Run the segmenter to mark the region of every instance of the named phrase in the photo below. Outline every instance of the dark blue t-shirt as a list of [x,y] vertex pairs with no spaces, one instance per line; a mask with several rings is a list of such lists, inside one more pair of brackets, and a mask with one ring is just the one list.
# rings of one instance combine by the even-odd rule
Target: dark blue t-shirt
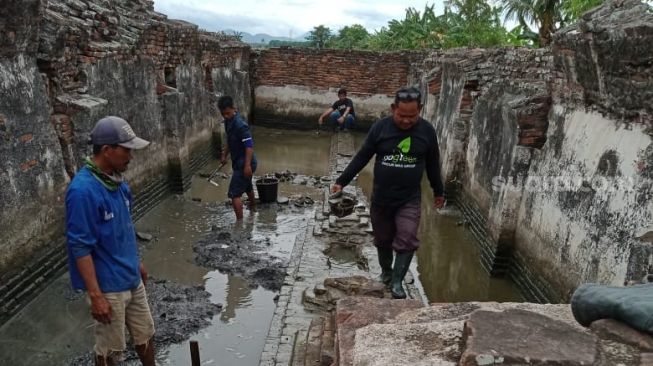
[[120,292],[136,288],[141,283],[140,262],[138,255],[135,232],[131,217],[132,194],[126,183],[121,183],[116,191],[111,191],[104,187],[87,167],[83,167],[75,176],[69,186],[66,195],[66,227],[69,270],[73,287],[77,289],[86,289],[76,265],[76,259],[88,255],[92,256],[98,283],[102,292]]
[[332,109],[336,110],[342,115],[348,106],[350,109],[349,114],[350,114],[355,117],[354,105],[353,107],[353,102],[350,98],[346,98],[343,100],[338,99],[337,101],[333,103],[332,108]]
[[[224,120],[225,131],[227,135],[227,142],[232,162],[232,169],[237,170],[242,170],[245,162],[245,153],[246,147],[253,147],[253,139],[248,124],[241,118],[239,114],[236,114],[231,120]],[[255,154],[253,155],[251,165],[255,167],[257,163]]]

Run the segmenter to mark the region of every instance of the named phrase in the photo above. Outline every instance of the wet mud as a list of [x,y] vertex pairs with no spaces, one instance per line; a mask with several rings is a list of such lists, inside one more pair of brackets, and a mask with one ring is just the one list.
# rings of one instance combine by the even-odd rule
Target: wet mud
[[[147,284],[146,289],[152,315],[155,325],[155,347],[159,354],[166,347],[172,344],[182,342],[189,339],[191,335],[210,324],[210,319],[222,311],[222,304],[211,304],[210,295],[202,286],[186,286],[163,280],[150,279]],[[75,366],[90,365],[94,364],[92,351],[72,359],[65,364]],[[135,361],[139,360],[132,345],[128,343],[127,350],[123,355],[125,362]]]
[[[197,265],[231,275],[236,275],[245,279],[252,288],[262,287],[272,291],[279,291],[283,285],[289,258],[273,255],[271,249],[274,244],[270,236],[261,235],[253,236],[250,223],[242,222],[233,226],[213,227],[211,232],[207,234],[193,245],[193,250],[196,254],[195,261]],[[287,204],[257,204],[259,212],[276,211],[276,216],[287,216],[294,221],[307,215],[307,210],[313,206],[314,200],[307,196],[297,195],[291,197]],[[287,222],[289,227],[298,225]]]
[[288,182],[292,184],[299,185],[304,185],[318,189],[329,187],[331,183],[331,179],[327,176],[305,175],[287,170],[286,171],[270,173],[265,176],[273,176],[279,180],[279,182]]
[[[256,179],[272,175],[279,179],[278,193],[281,203],[259,204],[255,213],[247,210],[242,225],[235,223],[232,207],[225,204],[231,169],[228,165],[213,175],[220,162],[214,161],[193,177],[191,187],[185,194],[168,197],[134,225],[138,228],[142,258],[151,275],[147,290],[156,327],[155,344],[157,352],[157,364],[174,365],[190,364],[187,340],[194,339],[201,343],[202,362],[238,366],[257,365],[276,304],[277,292],[284,281],[286,266],[298,235],[306,232],[307,225],[324,195],[319,189],[329,185],[328,166],[330,138],[326,136],[316,137],[302,133],[260,130],[255,133],[259,163]],[[37,299],[0,334],[3,345],[0,349],[0,365],[92,365],[93,322],[83,295],[70,290],[68,275],[63,275],[49,290]],[[128,344],[123,365],[140,365],[132,346]]]
[[272,255],[267,255],[267,250],[271,243],[269,238],[253,239],[250,233],[244,232],[230,232],[224,229],[217,229],[196,243],[193,248],[196,254],[195,260],[198,265],[232,275],[237,275],[247,280],[252,288],[259,286],[272,291],[277,291],[281,288],[286,273],[287,261]]

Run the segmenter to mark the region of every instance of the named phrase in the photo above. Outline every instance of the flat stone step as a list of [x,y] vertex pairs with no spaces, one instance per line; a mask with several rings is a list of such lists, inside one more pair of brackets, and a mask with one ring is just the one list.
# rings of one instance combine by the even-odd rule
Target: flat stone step
[[349,366],[353,365],[353,351],[355,343],[355,335],[357,330],[371,324],[380,324],[392,322],[395,317],[400,314],[407,311],[423,307],[422,302],[415,300],[395,300],[364,297],[347,297],[337,302],[335,318],[336,334],[336,355],[339,366]]
[[324,319],[323,334],[322,338],[321,351],[321,366],[328,366],[332,365],[335,359],[335,323],[334,311],[327,313]]
[[459,364],[463,366],[475,366],[481,364],[501,363],[505,365],[524,365],[528,364],[577,366],[586,365],[595,365],[598,358],[597,347],[597,337],[565,323],[534,312],[518,309],[509,309],[502,312],[480,310],[471,314],[470,318],[465,324],[463,335],[466,347]]
[[293,347],[292,357],[291,361],[289,365],[292,366],[304,366],[305,364],[306,351],[307,343],[308,331],[302,330],[298,330],[295,336],[295,341]]
[[304,366],[320,366],[322,358],[321,356],[322,340],[324,324],[324,317],[317,317],[312,320],[309,329],[306,344]]

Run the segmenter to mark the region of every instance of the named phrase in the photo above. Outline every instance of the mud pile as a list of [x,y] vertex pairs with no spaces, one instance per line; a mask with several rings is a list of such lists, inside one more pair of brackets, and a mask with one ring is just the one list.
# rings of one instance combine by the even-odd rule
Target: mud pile
[[268,248],[271,244],[269,238],[253,241],[248,233],[232,233],[223,229],[217,228],[215,230],[196,243],[193,248],[196,253],[195,261],[198,265],[232,275],[237,275],[246,279],[250,286],[254,288],[261,286],[266,289],[279,292],[286,274],[287,261],[267,254]]
[[[162,280],[150,279],[146,287],[149,302],[155,326],[155,345],[158,354],[169,345],[187,340],[194,333],[210,324],[210,319],[221,311],[222,306],[210,303],[210,294],[201,286],[185,286]],[[93,354],[90,350],[87,354],[74,358],[65,364],[74,366],[93,365]],[[128,344],[124,357],[126,362],[139,360],[132,345]]]

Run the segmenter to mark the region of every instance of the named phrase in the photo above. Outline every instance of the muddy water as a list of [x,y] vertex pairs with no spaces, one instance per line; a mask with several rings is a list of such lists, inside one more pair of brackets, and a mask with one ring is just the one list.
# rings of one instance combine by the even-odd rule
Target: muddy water
[[[243,223],[236,225],[233,214],[225,205],[229,179],[214,179],[218,186],[210,184],[207,179],[195,176],[190,190],[181,198],[169,198],[138,222],[138,229],[153,234],[156,240],[148,245],[144,253],[144,262],[153,276],[189,285],[202,285],[212,294],[211,302],[223,304],[223,311],[212,320],[212,324],[190,338],[199,341],[202,363],[241,366],[258,364],[275,306],[274,299],[276,293],[259,287],[255,288],[241,277],[208,270],[194,264],[193,244],[212,230],[229,229],[254,241],[269,240],[268,252],[275,257],[289,258],[297,234],[306,228],[307,215],[280,211],[273,205],[260,205],[255,213],[246,210]],[[257,176],[288,170],[307,175],[327,175],[330,143],[330,136],[323,134],[319,136],[308,132],[279,131],[255,127],[253,131],[258,162]],[[161,364],[186,365],[191,364],[188,343],[171,346]],[[289,196],[297,194],[319,197],[314,189],[287,183],[279,183],[278,196]],[[212,162],[203,170],[209,172],[218,167],[218,162]],[[230,169],[227,165],[222,172],[230,175]]]
[[[471,233],[462,225],[462,217],[459,211],[454,207],[448,206],[441,210],[436,210],[433,206],[433,194],[425,177],[422,183],[422,210],[419,233],[419,237],[421,241],[416,268],[419,275],[419,279],[429,302],[493,301],[524,301],[513,283],[507,280],[489,277],[484,271],[479,262],[480,255],[479,250]],[[373,174],[373,158],[359,176],[358,181],[369,200],[371,195]],[[356,133],[356,146],[360,147],[366,135]]]
[[[230,365],[236,366],[257,365],[275,307],[274,298],[276,293],[252,285],[239,276],[225,274],[196,265],[194,259],[193,244],[216,228],[243,231],[254,241],[270,240],[269,252],[277,257],[286,258],[290,255],[296,235],[305,229],[307,216],[261,205],[255,214],[246,210],[244,223],[235,226],[233,214],[224,204],[228,183],[227,179],[216,179],[217,187],[196,175],[189,191],[182,196],[169,197],[136,223],[137,230],[152,234],[155,239],[143,246],[143,258],[151,276],[185,285],[203,285],[211,295],[211,302],[223,304],[223,311],[211,319],[211,325],[190,336],[199,342],[203,364]],[[92,321],[83,297],[70,291],[68,274],[59,278],[13,319],[0,328],[0,365],[66,365],[66,361],[92,349]],[[438,214],[424,202],[420,235],[422,242],[416,269],[430,301],[505,300],[519,300],[517,292],[509,282],[491,279],[483,273],[478,262],[479,254],[473,240],[464,227],[456,225],[460,217]],[[323,175],[327,173],[331,135],[306,132],[279,131],[254,128],[255,147],[259,161],[258,175],[286,170],[308,175]],[[159,364],[176,365],[190,365],[188,342],[169,347],[159,358]],[[278,195],[309,194],[319,198],[319,193],[308,187],[281,183]],[[369,198],[372,176],[370,164],[358,179]],[[351,263],[352,259],[345,254],[334,259],[334,265]],[[214,161],[202,170],[210,172],[219,165]],[[425,188],[424,200],[430,202],[432,198]],[[230,173],[228,166],[223,173]],[[362,142],[362,134],[356,140]]]
[[[244,366],[257,365],[275,307],[274,298],[276,293],[252,285],[239,276],[231,276],[194,265],[193,243],[215,228],[226,228],[236,231],[247,231],[247,235],[256,242],[269,237],[269,252],[278,257],[289,257],[297,234],[304,229],[308,215],[290,214],[263,205],[253,214],[247,210],[243,225],[235,225],[232,211],[224,205],[229,180],[216,178],[217,187],[208,183],[207,179],[196,176],[189,191],[182,196],[169,197],[136,223],[137,230],[152,234],[155,239],[143,246],[143,258],[151,276],[185,285],[203,285],[211,295],[211,302],[223,304],[223,311],[211,319],[211,325],[190,336],[199,342],[203,364]],[[64,273],[16,316],[0,328],[0,365],[68,365],[69,361],[91,350],[93,345],[92,322],[84,297],[70,290],[68,275]],[[258,175],[286,170],[304,174],[323,175],[327,173],[330,142],[330,134],[301,133],[254,128],[255,147],[259,161]],[[169,348],[158,357],[158,364],[177,365],[190,365],[189,344],[185,342]],[[281,182],[278,195],[309,194],[319,198],[314,189]],[[219,164],[214,161],[202,170],[210,173]],[[226,166],[224,173],[231,173]]]

